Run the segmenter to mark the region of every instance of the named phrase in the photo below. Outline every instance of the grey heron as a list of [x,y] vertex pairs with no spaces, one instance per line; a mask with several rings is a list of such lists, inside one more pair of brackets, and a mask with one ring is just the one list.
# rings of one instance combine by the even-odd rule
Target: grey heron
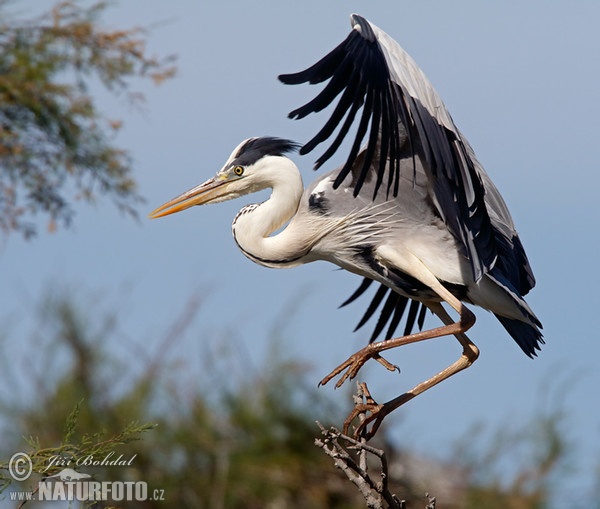
[[[544,342],[540,322],[523,297],[535,286],[535,279],[507,206],[427,78],[408,54],[382,30],[358,15],[351,15],[352,30],[346,39],[319,61],[303,71],[278,77],[284,84],[325,84],[313,99],[288,115],[297,120],[331,106],[331,114],[322,129],[304,145],[276,137],[252,137],[239,144],[215,176],[155,209],[149,217],[158,218],[197,205],[220,202],[268,188],[272,190],[269,200],[243,207],[232,222],[233,237],[243,254],[258,264],[276,268],[291,267],[323,259],[364,278],[361,284],[344,305],[356,299],[374,282],[380,285],[358,328],[380,311],[369,345],[354,354],[321,381],[322,385],[339,375],[336,387],[353,378],[368,359],[375,359],[392,371],[395,367],[380,355],[390,348],[452,334],[462,346],[461,356],[445,369],[396,398],[380,405],[370,400],[350,414],[345,424],[346,430],[359,411],[370,413],[354,432],[371,437],[385,416],[402,404],[473,363],[480,352],[465,333],[475,323],[475,316],[463,303],[472,304],[491,311],[527,356],[533,357]],[[290,152],[309,153],[326,140],[332,141],[316,161],[316,170],[335,154],[347,138],[350,152],[341,166],[319,177],[305,190],[297,165],[287,156]],[[423,331],[426,309],[438,316],[443,325]],[[393,336],[404,314],[406,321],[403,336]],[[442,303],[459,313],[454,320]],[[416,324],[421,331],[411,332]]]

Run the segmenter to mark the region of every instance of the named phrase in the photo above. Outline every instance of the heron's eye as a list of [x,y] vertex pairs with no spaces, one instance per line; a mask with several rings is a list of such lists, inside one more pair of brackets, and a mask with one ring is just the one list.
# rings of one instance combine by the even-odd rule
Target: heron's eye
[[244,168],[241,166],[236,166],[233,169],[233,173],[234,171],[235,175],[239,176],[243,175],[244,171]]

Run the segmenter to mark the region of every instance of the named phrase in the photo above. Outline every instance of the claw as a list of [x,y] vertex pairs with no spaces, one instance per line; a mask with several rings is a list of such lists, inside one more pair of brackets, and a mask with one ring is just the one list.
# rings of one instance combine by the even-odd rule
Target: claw
[[390,371],[400,371],[399,367],[391,363],[384,358],[376,351],[369,347],[366,347],[349,357],[345,362],[341,364],[319,382],[318,387],[326,384],[332,379],[344,371],[345,371],[337,382],[335,386],[336,389],[341,387],[348,379],[354,379],[364,364],[370,359],[374,359],[387,369]]
[[377,354],[372,357],[374,359],[387,369],[390,371],[398,371],[399,374],[401,371],[399,367],[399,366],[393,364],[388,361],[379,354]]
[[[332,379],[352,364],[352,357],[341,364],[319,382],[318,387],[326,384]],[[348,370],[340,379],[336,384],[336,388],[340,387],[348,376]]]

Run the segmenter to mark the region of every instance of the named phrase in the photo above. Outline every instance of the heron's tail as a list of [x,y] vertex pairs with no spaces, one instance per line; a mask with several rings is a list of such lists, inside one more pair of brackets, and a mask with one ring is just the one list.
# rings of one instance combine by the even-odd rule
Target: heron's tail
[[540,350],[540,345],[545,343],[541,331],[536,325],[524,322],[520,320],[508,318],[495,314],[495,315],[507,331],[513,338],[526,355],[532,358],[537,355],[537,351]]

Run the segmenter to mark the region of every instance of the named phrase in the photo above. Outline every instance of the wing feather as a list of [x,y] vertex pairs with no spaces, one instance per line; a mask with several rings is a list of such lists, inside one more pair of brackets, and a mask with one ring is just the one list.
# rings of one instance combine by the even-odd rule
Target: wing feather
[[[385,180],[387,191],[397,197],[400,172],[400,149],[406,137],[414,157],[422,157],[430,185],[432,202],[452,233],[464,246],[470,260],[474,276],[477,281],[492,268],[497,258],[493,230],[485,203],[485,190],[474,159],[441,100],[427,79],[409,55],[385,33],[360,16],[352,15],[353,29],[345,40],[316,64],[299,73],[282,75],[280,79],[285,83],[319,83],[330,80],[321,93],[314,99],[290,114],[294,118],[302,118],[310,113],[320,111],[342,94],[328,122],[299,152],[306,154],[331,137],[342,118],[347,117],[333,142],[317,160],[316,169],[326,162],[339,148],[358,112],[362,107],[362,112],[347,159],[336,177],[335,186],[339,186],[353,169],[359,154],[363,157],[362,165],[354,182],[354,196],[358,195],[370,172],[375,168],[376,174],[375,196]],[[366,139],[366,146],[361,154],[361,145]]]
[[[319,168],[339,150],[352,128],[356,125],[347,158],[335,176],[334,188],[338,188],[351,172],[354,197],[372,186],[363,186],[375,176],[372,200],[384,189],[387,197],[398,197],[400,186],[401,160],[412,161],[413,182],[424,175],[427,181],[428,203],[463,247],[476,282],[486,275],[512,297],[532,324],[528,325],[535,333],[506,321],[502,322],[529,356],[541,340],[541,333],[535,328],[539,323],[522,298],[535,284],[534,276],[504,200],[475,156],[468,142],[459,131],[438,94],[412,58],[388,35],[360,16],[352,15],[352,30],[345,40],[315,64],[298,73],[281,75],[280,80],[286,84],[327,83],[314,99],[290,113],[290,118],[303,118],[336,103],[327,122],[299,151],[305,155],[326,142],[330,143],[315,161],[315,169]],[[381,284],[356,329],[363,327],[385,300],[371,338],[373,342],[386,328],[385,339],[391,338],[402,317],[406,316],[405,334],[409,334],[415,325],[422,329],[427,307],[414,299],[405,315],[408,298],[394,293]],[[372,283],[367,277],[343,305],[350,303],[363,294]],[[410,171],[410,164],[403,163],[401,171]]]
[[[411,301],[411,305],[409,309],[409,313],[407,317],[403,334],[406,335],[412,332],[416,323],[420,331],[422,330],[427,307],[421,303],[400,295],[381,283],[366,311],[355,328],[355,332],[361,328],[374,316],[384,300],[387,297],[383,306],[379,312],[379,316],[373,331],[368,342],[373,342],[377,340],[387,325],[387,329],[383,338],[384,341],[394,337],[395,332],[404,315],[408,302]],[[365,293],[374,281],[372,279],[365,277],[359,286],[348,299],[339,306],[343,307],[353,302]]]

